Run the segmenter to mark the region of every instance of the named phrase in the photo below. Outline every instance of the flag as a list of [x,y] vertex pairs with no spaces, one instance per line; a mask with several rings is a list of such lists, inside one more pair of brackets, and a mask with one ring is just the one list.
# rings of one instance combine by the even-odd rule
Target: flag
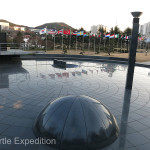
[[115,38],[119,38],[119,34],[115,34]]
[[41,36],[41,34],[45,34],[46,32],[46,28],[42,29],[41,29],[39,33]]
[[79,36],[83,35],[83,33],[84,31],[80,31],[76,33],[78,37]]
[[50,34],[56,34],[57,31],[54,29],[49,29],[51,30],[47,33]]
[[138,37],[138,41],[139,40],[141,41],[145,39],[142,37]]
[[84,37],[89,36],[88,33],[84,33]]
[[128,38],[128,36],[126,36],[123,38],[127,40]]
[[56,73],[57,77],[62,78],[62,74],[60,73]]
[[41,73],[40,72],[40,77],[44,79],[47,77]]
[[77,35],[77,32],[79,31],[76,31],[71,34],[73,35]]
[[72,72],[72,76],[75,76],[75,72]]
[[63,75],[61,76],[69,78],[69,73],[67,72],[65,72],[61,74]]
[[81,76],[81,72],[77,71],[74,72],[79,76]]
[[105,37],[110,37],[110,34],[106,34]]
[[58,31],[57,30],[57,34],[63,34],[63,29]]
[[55,78],[55,74],[48,74],[53,80]]
[[89,37],[95,37],[95,34],[93,34]]
[[87,71],[82,69],[82,73],[85,74],[87,74]]
[[64,29],[63,34],[70,35],[70,30],[65,30]]
[[115,38],[115,34],[111,35],[110,34],[109,38]]

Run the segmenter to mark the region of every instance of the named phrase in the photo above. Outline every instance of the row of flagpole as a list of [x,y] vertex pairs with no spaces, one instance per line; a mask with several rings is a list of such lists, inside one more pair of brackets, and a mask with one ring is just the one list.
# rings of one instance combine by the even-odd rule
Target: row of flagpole
[[[90,43],[91,45],[90,37],[89,35],[88,51],[89,54],[90,48]],[[99,52],[100,54],[101,44],[101,36],[99,39]],[[83,52],[84,50],[84,35],[83,37],[82,46],[81,45]],[[69,38],[69,51],[71,47],[71,45],[70,47],[71,43],[71,35]],[[62,35],[62,50],[64,50],[63,45],[64,45],[63,38],[63,32]],[[94,39],[94,54],[96,51],[95,40],[95,36]],[[46,52],[47,50],[47,33],[46,35]],[[105,42],[106,39],[104,39],[104,53],[105,51],[105,47],[106,45],[105,44],[106,40]],[[76,52],[77,50],[77,34],[76,36]],[[54,51],[55,49],[55,34],[54,36]],[[119,40],[118,38],[117,48],[118,48]],[[121,40],[121,50],[122,48],[122,38]],[[110,37],[109,39],[109,48],[110,46]]]
[[[106,37],[109,37],[109,48],[110,46],[110,36],[112,39],[112,36],[112,35],[111,35],[110,34],[104,35],[103,39],[104,37],[104,51],[105,53],[105,48],[106,44],[105,46],[106,42],[105,44]],[[85,31],[81,31],[77,32],[78,34],[80,32],[80,36],[81,35],[83,35],[83,41],[81,42],[82,44],[81,49],[82,47],[82,51],[84,51],[84,35],[85,33],[83,32]],[[99,48],[98,52],[100,53],[101,46],[101,42],[102,38],[101,37],[101,32],[99,35],[100,39],[99,37]],[[64,38],[63,40],[64,34],[64,28],[62,31],[62,50],[64,50],[64,40],[63,42]],[[71,28],[70,30],[70,34],[68,35],[69,37],[69,51],[71,48]],[[46,30],[45,34],[46,32],[46,52],[47,50],[47,25],[45,29]],[[90,42],[91,44],[90,39],[90,34],[89,37],[88,50],[88,54],[90,50]],[[94,37],[94,52],[96,52],[95,39],[95,34]],[[77,49],[77,38],[79,35],[77,34],[76,35],[76,51]],[[54,51],[55,49],[55,33],[53,37],[54,37]],[[118,49],[119,45],[119,37],[116,37],[118,38],[117,47]],[[122,37],[121,39],[121,46],[120,47],[122,51]],[[113,35],[114,37],[113,37],[114,39],[115,37],[117,35]],[[128,37],[125,38],[128,39]],[[81,33],[82,32],[82,34]]]

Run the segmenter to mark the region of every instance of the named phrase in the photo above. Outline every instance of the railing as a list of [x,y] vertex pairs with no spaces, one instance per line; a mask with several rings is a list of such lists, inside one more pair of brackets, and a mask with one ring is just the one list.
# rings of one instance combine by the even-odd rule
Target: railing
[[20,43],[22,44],[12,43],[0,43],[0,51],[5,51],[13,49],[18,50],[25,50],[25,48],[24,44]]

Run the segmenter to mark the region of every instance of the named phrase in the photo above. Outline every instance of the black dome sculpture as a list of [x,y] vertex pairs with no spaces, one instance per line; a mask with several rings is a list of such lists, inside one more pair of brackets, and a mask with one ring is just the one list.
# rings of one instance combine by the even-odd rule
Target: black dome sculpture
[[56,139],[56,145],[49,145],[58,149],[65,150],[93,150],[101,148],[106,146],[114,142],[118,136],[119,130],[116,120],[112,114],[107,107],[100,102],[94,99],[87,96],[66,96],[57,99],[47,105],[39,115],[34,124],[33,129],[37,137],[42,137],[48,139]]

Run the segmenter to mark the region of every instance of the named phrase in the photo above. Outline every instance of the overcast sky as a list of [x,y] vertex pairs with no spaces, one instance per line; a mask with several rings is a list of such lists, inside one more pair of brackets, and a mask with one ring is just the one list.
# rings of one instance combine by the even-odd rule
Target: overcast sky
[[0,9],[0,19],[5,19],[11,22],[22,25],[33,27],[46,23],[57,22],[62,22],[66,23],[71,26],[78,29],[82,27],[89,31],[91,26],[94,25],[102,24],[108,27],[108,29],[117,25],[123,31],[127,26],[132,27],[132,16],[130,12],[135,11],[142,11],[143,13],[140,20],[140,25],[145,23],[150,22],[150,9],[149,0],[2,0],[0,3],[1,8]]

